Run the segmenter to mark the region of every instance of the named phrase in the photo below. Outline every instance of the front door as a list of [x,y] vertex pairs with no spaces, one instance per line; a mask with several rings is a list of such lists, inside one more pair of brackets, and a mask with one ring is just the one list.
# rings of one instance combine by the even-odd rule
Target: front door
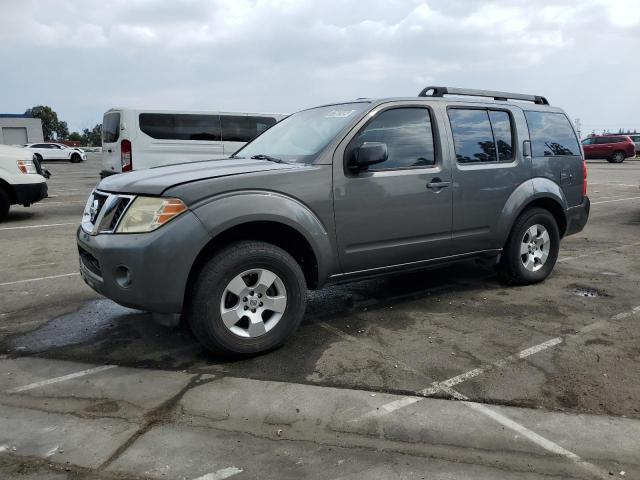
[[[433,111],[423,106],[390,107],[379,112],[360,128],[343,151],[339,149],[335,154],[341,158],[334,158],[334,204],[337,240],[342,271],[348,273],[380,269],[414,263],[448,255],[451,230],[452,189],[450,169],[443,164],[439,138]],[[355,173],[347,168],[349,157],[365,142],[383,142],[388,148],[388,160]]]

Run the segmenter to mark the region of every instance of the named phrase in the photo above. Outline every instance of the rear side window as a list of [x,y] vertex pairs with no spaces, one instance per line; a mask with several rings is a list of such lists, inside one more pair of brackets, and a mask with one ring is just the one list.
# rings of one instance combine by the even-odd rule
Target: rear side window
[[222,140],[233,142],[248,142],[267,129],[276,123],[275,119],[271,117],[251,116],[228,116],[224,115],[221,117],[222,133]]
[[221,137],[220,115],[182,114],[146,113],[140,113],[139,118],[140,130],[152,138],[156,139],[181,140],[220,141]]
[[476,109],[450,108],[448,113],[453,136],[457,162],[464,163],[511,162],[514,158],[513,145],[513,134],[511,118],[508,112],[504,111]]
[[434,142],[431,119],[429,110],[421,108],[398,108],[382,112],[363,129],[356,138],[355,145],[359,146],[368,142],[381,142],[387,144],[388,159],[382,163],[369,167],[369,171],[429,166],[435,164]]
[[530,134],[533,157],[550,156],[567,156],[580,155],[580,150],[576,136],[567,117],[562,113],[526,111],[525,114]]
[[112,143],[116,142],[119,138],[120,130],[120,112],[115,112],[113,113],[108,113],[104,115],[102,129],[102,139],[103,143]]

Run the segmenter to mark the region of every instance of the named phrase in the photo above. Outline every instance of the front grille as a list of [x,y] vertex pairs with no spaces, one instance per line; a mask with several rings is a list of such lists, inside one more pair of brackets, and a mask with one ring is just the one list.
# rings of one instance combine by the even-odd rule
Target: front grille
[[89,234],[112,233],[117,228],[118,224],[135,197],[130,195],[107,194],[94,191],[88,200],[83,217],[82,225],[84,230]]

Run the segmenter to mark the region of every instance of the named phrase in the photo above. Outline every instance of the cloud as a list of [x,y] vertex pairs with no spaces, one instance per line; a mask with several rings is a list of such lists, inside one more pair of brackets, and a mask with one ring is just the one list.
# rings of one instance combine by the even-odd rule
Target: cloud
[[413,95],[428,83],[520,91],[546,95],[583,117],[583,123],[612,122],[611,126],[634,126],[636,108],[627,100],[636,96],[633,81],[640,67],[625,54],[640,40],[640,4],[635,0],[531,1],[367,0],[166,0],[83,0],[25,0],[0,2],[0,58],[11,95],[1,99],[5,109],[22,111],[35,102],[52,104],[75,129],[99,121],[102,111],[114,105],[290,111],[320,103],[363,96]]

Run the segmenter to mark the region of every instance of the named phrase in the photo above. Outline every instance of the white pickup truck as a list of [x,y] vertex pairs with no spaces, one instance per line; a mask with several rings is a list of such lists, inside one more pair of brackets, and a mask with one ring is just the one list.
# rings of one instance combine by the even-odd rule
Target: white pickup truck
[[0,145],[0,221],[4,220],[7,216],[11,205],[18,204],[26,207],[45,198],[48,190],[42,168],[32,152],[26,149]]

